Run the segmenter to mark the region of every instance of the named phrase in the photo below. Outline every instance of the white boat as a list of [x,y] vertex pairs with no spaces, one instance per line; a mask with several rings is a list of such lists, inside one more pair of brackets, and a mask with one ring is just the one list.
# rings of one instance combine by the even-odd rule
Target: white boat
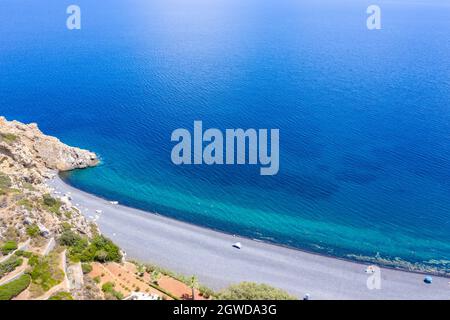
[[242,246],[240,242],[237,242],[232,245],[234,248],[241,249]]
[[118,203],[118,201],[110,201],[110,204],[117,205]]
[[102,210],[96,210],[96,213],[101,214],[102,212]]

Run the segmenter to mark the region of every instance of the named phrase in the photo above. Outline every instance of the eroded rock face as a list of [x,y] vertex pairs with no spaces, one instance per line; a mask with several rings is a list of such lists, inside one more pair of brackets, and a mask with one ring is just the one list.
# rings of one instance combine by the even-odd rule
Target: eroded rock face
[[15,121],[7,121],[4,117],[0,117],[0,156],[11,158],[17,163],[25,168],[29,169],[33,168],[43,175],[46,175],[45,171],[50,170],[66,171],[76,169],[96,166],[99,162],[95,153],[66,145],[56,138],[43,134],[39,129],[36,124],[25,124]]
[[68,224],[77,232],[88,236],[92,235],[92,226],[78,210],[73,209],[69,201],[58,200],[59,204],[57,210],[51,210],[43,204],[44,197],[51,195],[53,191],[46,183],[46,179],[54,175],[56,171],[64,171],[94,166],[98,164],[97,156],[91,152],[77,148],[71,147],[63,143],[56,138],[43,134],[38,128],[36,124],[25,124],[15,121],[8,121],[0,116],[0,242],[8,239],[17,237],[22,241],[30,237],[26,234],[26,228],[32,224],[38,225],[40,230],[48,235],[56,235],[63,231],[63,223]]

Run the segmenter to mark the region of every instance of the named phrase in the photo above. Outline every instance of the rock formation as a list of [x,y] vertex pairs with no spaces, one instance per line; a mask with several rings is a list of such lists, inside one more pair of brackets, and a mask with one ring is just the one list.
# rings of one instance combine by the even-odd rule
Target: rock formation
[[15,121],[7,121],[4,117],[0,117],[0,153],[12,158],[21,165],[27,168],[33,167],[39,169],[44,169],[42,168],[64,171],[94,166],[98,164],[97,156],[93,153],[85,150],[68,146],[61,142],[57,138],[45,135],[40,131],[36,124],[25,124]]
[[52,191],[44,182],[58,171],[64,171],[94,166],[98,164],[98,158],[94,153],[77,148],[71,147],[63,143],[56,138],[43,134],[35,124],[25,124],[15,121],[7,121],[4,117],[0,117],[0,242],[11,236],[21,239],[27,238],[26,232],[30,225],[43,226],[48,229],[48,233],[53,235],[58,233],[62,230],[64,225],[69,225],[80,233],[89,235],[93,228],[80,213],[70,205],[63,201],[52,197]]

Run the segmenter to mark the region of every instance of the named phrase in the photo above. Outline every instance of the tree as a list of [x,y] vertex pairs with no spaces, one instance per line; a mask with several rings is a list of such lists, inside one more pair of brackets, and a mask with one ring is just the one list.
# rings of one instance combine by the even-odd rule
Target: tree
[[43,197],[43,201],[46,206],[51,207],[55,206],[58,203],[56,199],[52,197],[48,194],[45,194]]
[[89,263],[82,263],[81,265],[83,274],[87,274],[91,272],[93,269],[92,265]]
[[27,235],[29,235],[31,237],[37,237],[35,236],[39,235],[40,231],[39,227],[35,224],[32,225],[27,227],[26,231]]
[[157,270],[153,270],[155,271],[152,271],[151,275],[151,279],[154,284],[158,285],[158,281],[161,277],[161,273]]
[[[103,236],[94,237],[90,246],[90,251],[94,252],[94,259],[100,262],[113,261],[120,262],[122,258],[119,247],[115,245],[112,241],[108,239]],[[103,251],[101,255],[97,255],[98,251]],[[106,251],[106,256],[103,255]]]
[[65,230],[61,235],[59,239],[60,244],[63,245],[70,246],[74,246],[78,244],[82,239],[81,236],[70,230]]
[[195,289],[198,289],[199,285],[197,277],[194,275],[193,275],[190,280],[189,285],[192,291],[192,300],[195,300]]
[[100,250],[96,251],[94,259],[99,262],[103,263],[107,261],[108,259],[108,252],[107,252],[104,250]]
[[136,273],[139,277],[143,277],[145,273],[145,266],[144,266],[141,264],[137,264],[137,269]]

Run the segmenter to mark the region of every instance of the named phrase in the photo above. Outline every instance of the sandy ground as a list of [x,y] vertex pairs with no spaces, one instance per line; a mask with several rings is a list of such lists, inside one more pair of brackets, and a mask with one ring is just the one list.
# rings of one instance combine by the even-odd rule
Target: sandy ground
[[[115,205],[106,200],[81,191],[66,184],[58,176],[47,183],[61,193],[70,193],[73,204],[77,204],[85,216],[96,221],[102,233],[109,237],[126,251],[128,258],[156,264],[186,275],[197,275],[201,283],[217,290],[236,282],[249,281],[265,283],[284,289],[301,298],[308,292],[312,299],[450,299],[450,279],[433,276],[433,283],[429,285],[423,282],[424,275],[388,269],[381,269],[381,289],[368,289],[366,283],[369,275],[365,272],[367,265],[340,260],[229,235],[177,221],[139,210],[119,205]],[[232,244],[238,241],[242,243],[242,250],[233,248]]]

